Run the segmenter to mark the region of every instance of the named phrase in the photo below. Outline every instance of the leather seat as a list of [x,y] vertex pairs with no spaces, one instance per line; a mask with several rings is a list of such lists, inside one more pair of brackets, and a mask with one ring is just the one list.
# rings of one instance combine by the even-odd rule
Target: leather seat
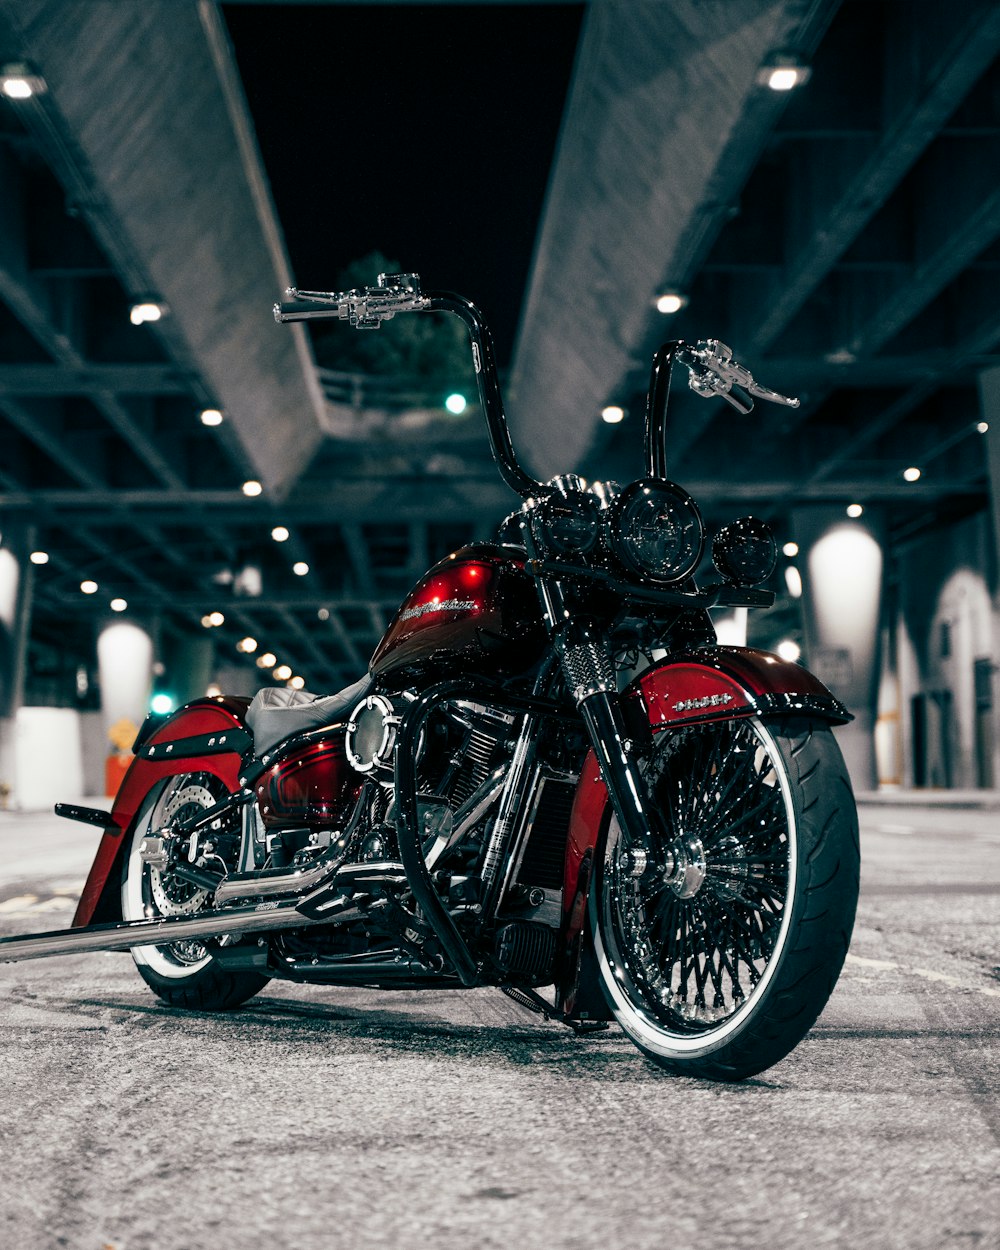
[[334,724],[345,719],[354,708],[369,693],[373,683],[367,673],[361,680],[333,695],[321,696],[285,687],[265,688],[257,692],[247,710],[245,722],[254,735],[254,748],[256,756],[261,756],[273,746],[290,736],[311,729]]

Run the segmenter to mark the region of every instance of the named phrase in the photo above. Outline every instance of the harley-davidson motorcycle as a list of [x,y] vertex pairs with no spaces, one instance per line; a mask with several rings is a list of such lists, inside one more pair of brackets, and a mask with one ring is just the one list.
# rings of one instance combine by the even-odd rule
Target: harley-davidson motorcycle
[[416,274],[395,274],[344,294],[291,290],[276,319],[338,318],[364,330],[402,313],[449,312],[466,323],[492,449],[501,475],[522,501],[493,542],[464,547],[432,567],[405,599],[359,682],[329,697],[269,688],[252,698],[206,697],[144,723],[111,813],[59,804],[58,812],[102,827],[103,835],[70,930],[0,940],[0,961],[93,950],[130,950],[142,979],[167,1005],[198,1010],[235,1008],[276,978],[308,983],[404,989],[495,986],[529,1009],[585,1032],[616,1022],[648,1058],[674,1072],[724,1080],[743,1079],[781,1060],[807,1033],[829,997],[847,952],[857,898],[860,844],[851,785],[831,728],[851,715],[806,669],[761,650],[718,645],[707,610],[722,606],[767,607],[776,546],[765,523],[747,516],[724,526],[712,543],[713,581],[696,586],[706,531],[694,499],[666,477],[665,420],[671,372],[681,365],[698,395],[721,397],[746,414],[756,398],[798,404],[760,386],[718,340],[666,343],[654,355],[645,426],[645,473],[630,484],[585,483],[571,473],[539,483],[521,467],[509,436],[490,336],[478,309],[459,295],[423,292]]

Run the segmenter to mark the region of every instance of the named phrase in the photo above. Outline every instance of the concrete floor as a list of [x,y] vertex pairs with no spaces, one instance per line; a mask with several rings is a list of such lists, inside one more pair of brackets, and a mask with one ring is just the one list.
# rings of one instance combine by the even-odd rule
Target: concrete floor
[[[791,1056],[757,1080],[729,1087],[665,1076],[648,1064],[617,1029],[586,1040],[528,1015],[494,991],[419,994],[307,989],[273,983],[241,1012],[223,1016],[173,1013],[157,1006],[125,955],[82,955],[0,967],[0,1247],[33,1250],[240,1250],[371,1246],[632,1248],[801,1247],[1000,1248],[1000,819],[996,811],[863,806],[863,894],[852,950],[842,979],[818,1025]],[[0,814],[0,933],[65,926],[95,842],[91,831],[45,817]]]

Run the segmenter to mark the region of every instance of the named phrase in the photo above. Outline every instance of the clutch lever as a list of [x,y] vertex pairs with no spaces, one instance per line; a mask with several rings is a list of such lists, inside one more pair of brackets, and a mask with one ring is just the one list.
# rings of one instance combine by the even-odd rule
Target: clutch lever
[[748,369],[733,359],[731,349],[719,340],[702,340],[693,346],[685,346],[677,352],[677,358],[689,370],[689,387],[703,398],[721,397],[743,414],[749,413],[753,408],[753,397],[795,408],[801,404],[798,398],[785,396],[757,383]]

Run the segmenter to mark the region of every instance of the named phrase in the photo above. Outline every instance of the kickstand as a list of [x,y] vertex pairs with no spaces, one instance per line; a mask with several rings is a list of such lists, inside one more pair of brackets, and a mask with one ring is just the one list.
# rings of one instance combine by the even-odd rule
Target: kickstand
[[575,1020],[559,1012],[544,998],[529,988],[521,986],[503,985],[499,988],[507,996],[526,1009],[541,1015],[547,1020],[553,1020],[569,1027],[578,1035],[584,1035],[608,1029],[608,1022],[596,1020]]

